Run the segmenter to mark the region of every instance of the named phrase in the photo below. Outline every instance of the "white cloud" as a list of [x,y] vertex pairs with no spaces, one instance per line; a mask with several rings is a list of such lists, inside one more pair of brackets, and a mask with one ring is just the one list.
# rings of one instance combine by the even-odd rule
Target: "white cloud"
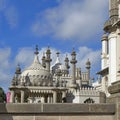
[[7,87],[10,83],[11,79],[12,74],[11,76],[10,70],[12,69],[12,64],[11,66],[12,63],[8,60],[10,60],[11,50],[10,48],[0,48],[0,86],[4,88],[6,90],[7,90],[6,85]]
[[35,32],[33,33],[39,36],[44,35],[51,35],[56,38],[61,39],[67,40],[72,39],[74,40],[75,39],[87,40],[92,37],[96,34],[98,34],[101,29],[102,31],[102,26],[105,20],[106,16],[105,10],[107,9],[108,1],[108,0],[67,0],[61,0],[63,1],[59,2],[59,5],[53,8],[48,9],[42,13],[40,13],[32,27],[32,31]]
[[[92,75],[94,74],[95,76],[95,74],[100,68],[100,56],[101,50],[94,50],[89,48],[85,46],[84,47],[80,47],[78,48],[80,49],[76,50],[77,58],[77,67],[81,67],[84,72],[85,68],[85,64],[88,59],[91,61],[91,71]],[[32,62],[34,57],[33,54],[34,50],[31,48],[24,48],[20,49],[20,50],[15,59],[15,63],[18,64],[16,63],[21,63],[19,64],[24,66],[22,67],[28,67]],[[55,63],[56,59],[56,52],[60,51],[58,52],[60,52],[60,55],[59,55],[61,63],[64,64],[64,60],[67,53],[69,60],[71,60],[71,53],[67,52],[63,52],[61,51],[54,48],[50,48],[51,50],[51,54],[52,52],[51,56],[52,60],[51,65],[53,65]],[[39,57],[41,63],[41,59],[43,55],[43,53],[45,53],[47,48],[43,47],[45,48],[43,48],[40,50],[39,51]]]
[[[11,83],[12,78],[14,75],[15,70],[15,66],[19,63],[22,69],[22,71],[32,63],[34,58],[34,52],[33,48],[29,47],[24,47],[26,48],[21,48],[18,53],[12,60],[12,61],[10,60],[11,54],[11,49],[9,48],[0,48],[0,77],[0,86],[2,86],[6,92],[7,90],[8,92],[8,88],[10,85],[10,81]],[[80,49],[76,50],[77,58],[78,64],[77,62],[77,67],[81,67],[84,72],[85,64],[88,58],[90,59],[92,65],[91,70],[92,75],[95,75],[95,72],[100,69],[100,50],[97,50],[95,51],[85,46],[84,47],[80,47],[78,48]],[[56,59],[56,52],[60,51],[60,60],[62,64],[64,64],[64,60],[67,53],[69,60],[71,60],[71,53],[67,52],[63,52],[54,48],[51,48],[50,47],[52,55],[51,53],[52,62],[51,65],[53,65],[55,63]],[[39,50],[39,56],[41,62],[41,59],[44,51],[45,53],[47,48],[43,48]]]
[[33,49],[29,47],[24,47],[26,48],[21,48],[15,58],[15,64],[19,64],[24,67],[28,67],[30,64],[31,63],[32,63],[34,56],[33,57],[34,53],[33,55]]
[[2,14],[2,17],[3,15],[7,23],[11,28],[15,28],[18,24],[18,13],[16,7],[12,5],[11,4],[9,0],[0,0],[0,14]]
[[101,50],[94,50],[85,46],[81,47],[80,46],[78,53],[77,52],[78,65],[80,65],[83,70],[85,68],[85,64],[88,59],[90,60],[91,64],[91,68],[92,72],[91,70],[92,76],[94,74],[95,76],[96,72],[98,72],[99,69],[100,71],[100,61],[101,59],[100,58]]
[[18,24],[18,14],[16,8],[13,6],[8,7],[5,11],[5,14],[4,14],[8,23],[12,29],[13,28],[16,27]]

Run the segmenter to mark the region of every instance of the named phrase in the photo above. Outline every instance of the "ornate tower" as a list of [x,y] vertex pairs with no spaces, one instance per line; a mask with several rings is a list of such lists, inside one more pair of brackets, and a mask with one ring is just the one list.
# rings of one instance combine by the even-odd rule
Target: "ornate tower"
[[[119,13],[120,9],[120,0],[109,0],[109,20],[107,21],[106,22],[104,26],[104,31],[108,33],[108,37],[109,47],[108,45],[109,53],[109,78],[108,85],[111,85],[111,83],[115,82],[120,80],[119,76],[118,75],[119,67],[118,69],[120,62],[119,60],[120,56],[120,19],[119,21],[120,11]],[[104,40],[105,42],[106,37]]]
[[45,57],[44,53],[43,52],[42,61],[42,65],[45,69],[46,68]]
[[91,64],[89,60],[89,58],[86,63],[86,68],[88,75],[88,81],[89,83],[87,84],[91,85],[90,76],[90,72]]
[[70,62],[72,65],[72,78],[70,87],[75,88],[76,86],[76,80],[75,76],[76,70],[76,64],[77,62],[76,57],[76,53],[73,48],[71,55],[72,56],[72,60]]
[[65,61],[65,65],[67,70],[67,76],[69,73],[69,68],[70,68],[69,64],[69,60],[66,54],[65,60],[63,61]]
[[48,46],[46,53],[46,60],[45,58],[46,64],[46,71],[47,69],[50,73],[50,63],[52,60],[50,56],[51,56],[51,52],[49,47]]

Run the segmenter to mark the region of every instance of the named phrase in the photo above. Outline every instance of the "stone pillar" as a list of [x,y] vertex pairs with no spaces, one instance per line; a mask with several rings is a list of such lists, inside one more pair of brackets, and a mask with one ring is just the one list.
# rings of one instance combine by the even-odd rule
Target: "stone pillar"
[[55,90],[53,93],[53,103],[56,103],[57,101],[57,92]]
[[52,104],[53,102],[53,96],[50,96],[50,100]]
[[66,92],[64,90],[62,93],[62,98],[66,97]]
[[10,99],[10,103],[14,103],[15,101],[15,94],[13,90],[11,92]]
[[101,39],[102,45],[102,52],[101,57],[102,61],[101,68],[102,69],[106,68],[108,60],[107,53],[108,55],[108,37],[106,33],[105,32],[103,36],[102,37],[102,41]]
[[51,103],[50,96],[49,94],[47,98],[47,103]]
[[41,103],[45,103],[45,97],[43,95],[41,98]]
[[119,76],[117,76],[118,70],[119,72],[120,57],[119,50],[120,52],[120,30],[119,32],[120,28],[117,28],[116,31],[113,32],[109,34],[109,85],[110,85],[114,82],[119,81],[120,77],[119,79]]
[[23,90],[21,90],[21,103],[24,103],[24,100],[25,94]]

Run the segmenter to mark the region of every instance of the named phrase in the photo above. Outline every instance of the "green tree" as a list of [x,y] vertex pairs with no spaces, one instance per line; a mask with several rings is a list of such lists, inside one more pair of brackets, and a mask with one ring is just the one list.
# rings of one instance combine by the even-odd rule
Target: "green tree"
[[6,101],[6,95],[3,89],[0,87],[0,103],[2,103]]

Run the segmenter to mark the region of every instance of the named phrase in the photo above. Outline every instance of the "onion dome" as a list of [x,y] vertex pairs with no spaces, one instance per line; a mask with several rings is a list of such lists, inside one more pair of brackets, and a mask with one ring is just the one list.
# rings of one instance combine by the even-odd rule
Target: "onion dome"
[[34,60],[30,67],[29,67],[25,70],[23,71],[21,75],[21,79],[23,79],[22,81],[26,82],[24,83],[27,84],[27,82],[30,82],[30,85],[35,86],[43,86],[43,85],[45,86],[52,85],[52,76],[49,71],[46,70],[41,64],[38,57],[39,51],[38,53],[38,48],[36,45],[36,51],[34,52],[35,54]]
[[21,69],[19,63],[18,66],[16,68],[15,74],[21,74]]
[[61,53],[57,52],[56,55],[57,53],[57,58],[55,64],[51,67],[52,69],[53,74],[57,74],[59,70],[63,73],[61,74],[66,74],[68,71],[65,65],[63,65],[60,63],[59,54]]
[[48,47],[46,53],[47,54],[51,54],[51,52],[49,46]]

